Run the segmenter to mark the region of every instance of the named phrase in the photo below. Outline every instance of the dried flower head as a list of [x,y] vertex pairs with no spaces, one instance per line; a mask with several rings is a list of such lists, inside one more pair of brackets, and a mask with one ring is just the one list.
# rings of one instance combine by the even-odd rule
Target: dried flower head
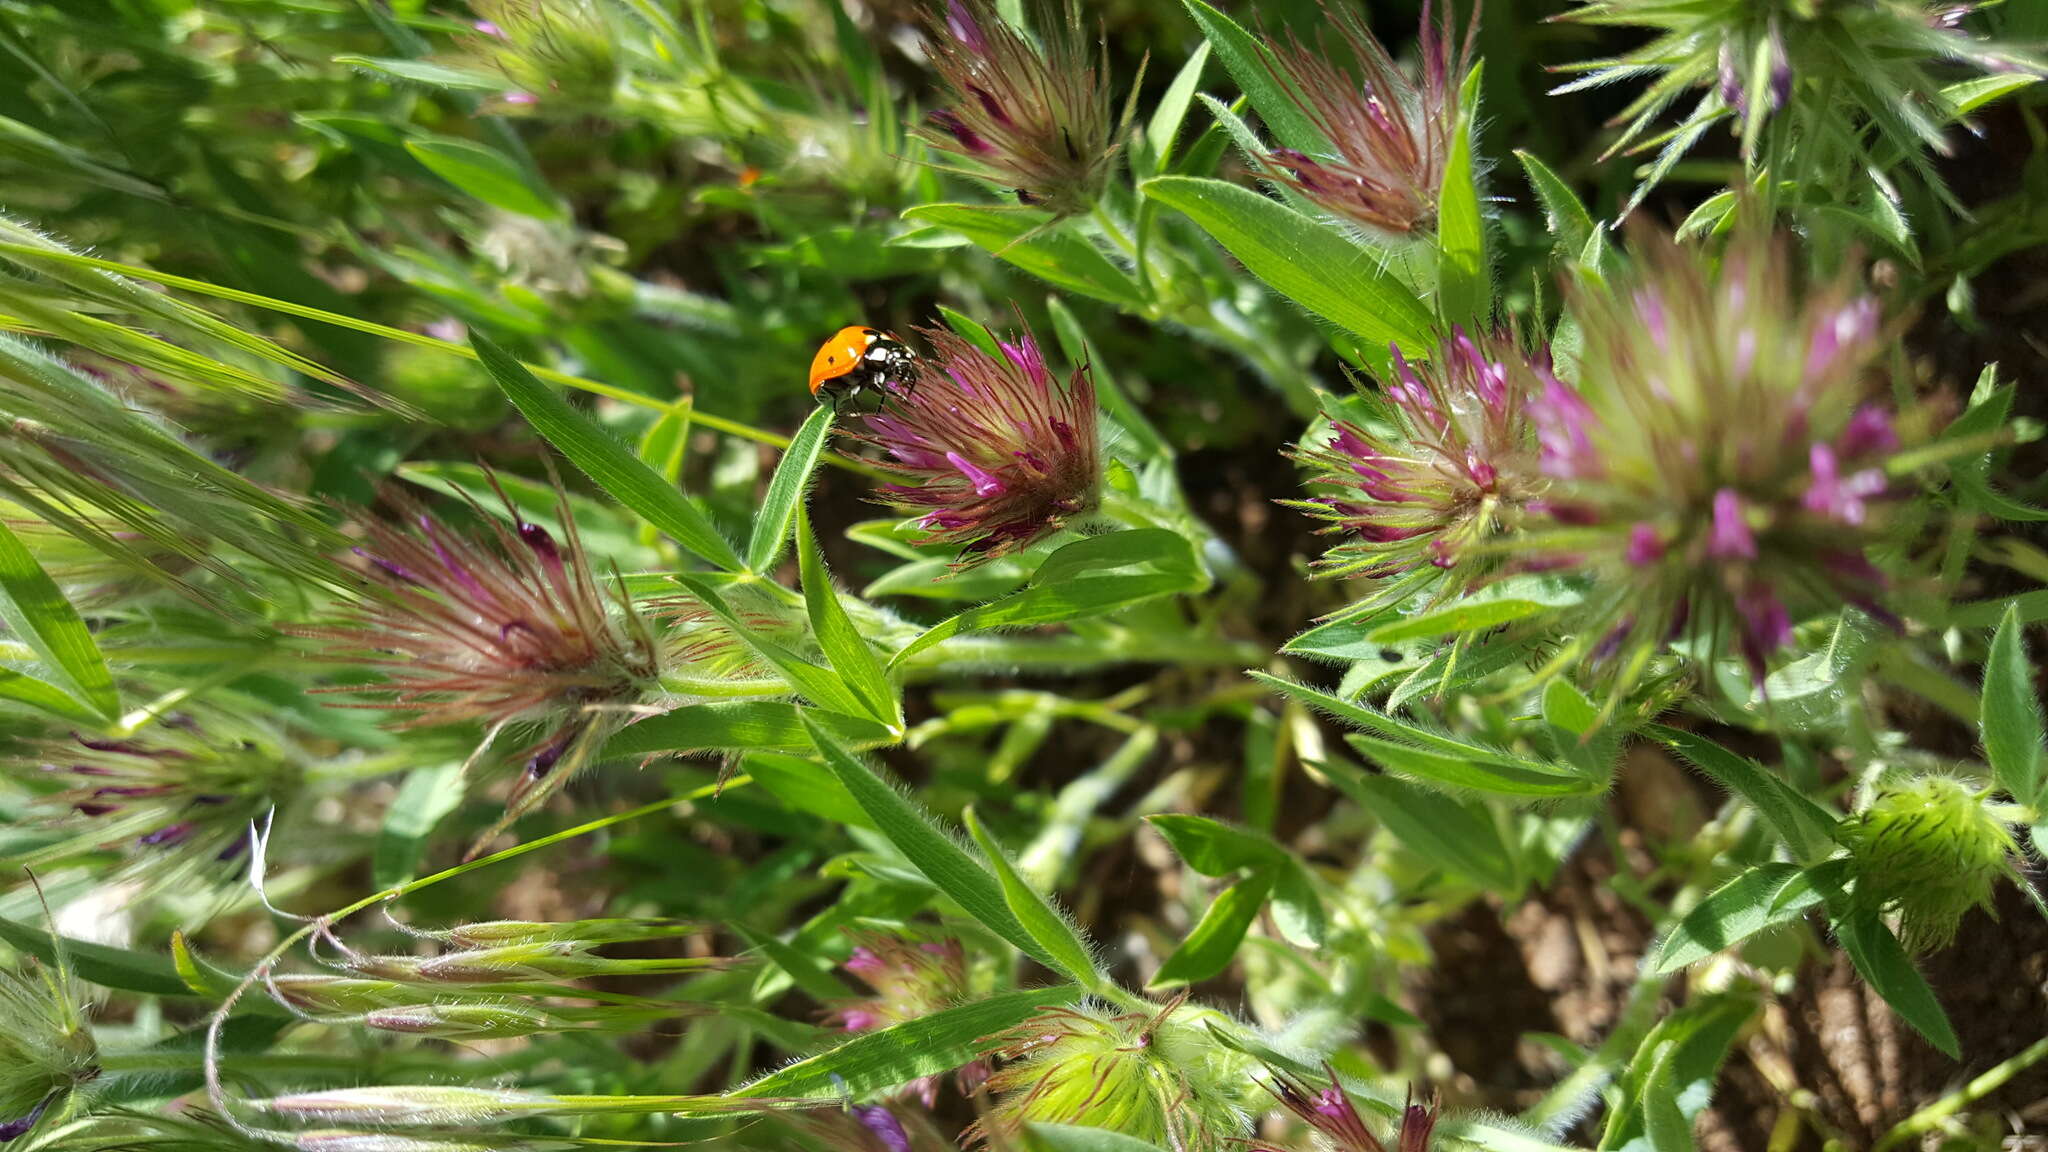
[[0,969],[0,1143],[28,1134],[54,1109],[59,1109],[73,1093],[100,1075],[97,1050],[86,1021],[84,992],[60,954],[55,967],[25,958],[17,969]]
[[1456,34],[1448,2],[1432,20],[1431,2],[1425,2],[1419,35],[1420,77],[1410,78],[1372,34],[1362,13],[1348,6],[1334,9],[1325,0],[1324,12],[1354,66],[1346,68],[1320,35],[1312,46],[1289,30],[1284,41],[1268,36],[1267,68],[1328,144],[1328,152],[1314,155],[1292,148],[1272,148],[1259,158],[1266,172],[1336,216],[1385,232],[1406,233],[1434,228],[1443,178],[1461,118],[1460,85],[1470,68],[1477,32],[1477,5],[1461,40]]
[[1790,641],[1795,614],[1856,605],[1886,621],[1887,579],[1872,562],[1892,488],[1885,465],[1901,444],[1891,416],[1869,398],[1882,347],[1876,303],[1839,283],[1796,290],[1784,250],[1753,239],[1732,246],[1716,269],[1700,256],[1645,234],[1646,266],[1618,284],[1583,287],[1571,299],[1583,337],[1572,386],[1546,376],[1533,403],[1544,467],[1554,483],[1545,500],[1555,525],[1521,545],[1539,562],[1578,566],[1596,579],[1584,635],[1598,658],[1626,650],[1634,667],[1665,641],[1691,636],[1709,656],[1733,648],[1760,683],[1770,655]]
[[1384,387],[1375,426],[1340,419],[1323,445],[1302,444],[1294,457],[1317,470],[1310,483],[1330,491],[1328,495],[1286,503],[1325,521],[1344,538],[1315,565],[1321,575],[1386,577],[1440,571],[1443,594],[1462,592],[1500,567],[1500,554],[1472,548],[1519,527],[1527,510],[1549,486],[1538,465],[1535,431],[1530,418],[1530,370],[1509,371],[1507,360],[1522,358],[1507,340],[1473,339],[1456,329],[1429,362],[1414,366],[1394,347],[1394,379]]
[[[864,930],[849,932],[856,945],[843,967],[877,993],[872,997],[836,1007],[831,1017],[849,1032],[882,1028],[929,1015],[970,998],[969,975],[965,950],[958,939]],[[987,1079],[988,1063],[978,1060],[961,1067],[957,1078],[964,1095]],[[925,1076],[908,1084],[905,1093],[920,1098],[927,1108],[935,1106],[939,1076]]]
[[1036,541],[1096,507],[1102,473],[1093,382],[1085,365],[1074,370],[1064,387],[1056,380],[1028,330],[993,355],[948,330],[921,329],[934,353],[920,362],[917,386],[880,414],[867,418],[863,439],[888,453],[883,466],[909,483],[884,486],[881,498],[918,518],[929,543],[961,545],[964,563],[1006,555]]
[[[1614,119],[1622,130],[1609,152],[1661,144],[1668,158],[1684,153],[1717,120],[1727,119],[1752,149],[1760,122],[1786,105],[1803,88],[1827,92],[1834,103],[1824,113],[1841,128],[1827,136],[1866,150],[1868,128],[1931,176],[1920,150],[1948,151],[1942,136],[1960,113],[1945,88],[1957,66],[1987,72],[2038,70],[2041,65],[2016,51],[1986,42],[1960,27],[1955,14],[1972,6],[1925,0],[1812,0],[1790,4],[1775,0],[1585,0],[1568,18],[1590,24],[1650,29],[1653,38],[1623,54],[1572,65],[1567,70],[1586,74],[1556,90],[1565,92],[1651,76],[1650,85]],[[1676,132],[1652,133],[1652,127],[1676,101],[1695,90],[1703,93]],[[1647,192],[1647,182],[1630,206]]]
[[280,736],[248,723],[210,715],[202,722],[183,717],[160,724],[144,735],[125,739],[99,739],[78,735],[37,745],[22,766],[25,783],[38,790],[57,784],[57,790],[42,793],[35,805],[52,830],[68,835],[41,855],[52,860],[100,846],[116,846],[127,855],[128,871],[154,885],[227,876],[226,862],[237,860],[247,846],[250,823],[291,802],[301,789],[305,767],[301,754]]
[[1058,218],[1088,211],[1099,197],[1119,149],[1122,124],[1113,121],[1105,54],[1091,63],[1077,3],[1045,4],[1039,8],[1039,48],[1003,19],[986,0],[945,0],[944,10],[930,13],[928,47],[933,63],[952,92],[952,102],[915,133],[935,148],[967,159],[976,173],[1014,192],[1021,204],[1046,208]]
[[2016,847],[2006,815],[2014,810],[1990,801],[1988,794],[1952,777],[1931,775],[1884,785],[1867,809],[1844,820],[1840,830],[1853,858],[1857,900],[1872,909],[1897,914],[1901,939],[1909,950],[1921,953],[1952,942],[1962,916],[1973,906],[1990,907],[1994,882],[2013,871],[2009,859]]
[[[1387,1147],[1371,1130],[1340,1083],[1334,1069],[1326,1066],[1330,1086],[1319,1090],[1279,1070],[1269,1068],[1268,1090],[1290,1111],[1300,1119],[1335,1152],[1387,1152]],[[1395,1141],[1396,1152],[1428,1152],[1439,1112],[1439,1103],[1433,1098],[1427,1105],[1415,1104],[1411,1094],[1404,1106]],[[1253,1143],[1253,1152],[1286,1152],[1271,1146]]]
[[1216,1152],[1242,1133],[1248,1125],[1241,1098],[1249,1069],[1243,1057],[1215,1041],[1204,1025],[1216,1012],[1186,1008],[1178,998],[1150,1014],[1119,1013],[1089,1004],[1046,1009],[1024,1024],[988,1039],[992,1052],[1010,1062],[987,1081],[997,1101],[966,1139],[1013,1135],[1030,1122],[1104,1128],[1182,1152]]

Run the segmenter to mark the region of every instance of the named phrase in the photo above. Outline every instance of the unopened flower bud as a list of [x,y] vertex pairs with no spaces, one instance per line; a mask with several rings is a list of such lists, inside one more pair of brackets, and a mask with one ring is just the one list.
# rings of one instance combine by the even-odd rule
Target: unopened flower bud
[[1866,906],[1897,914],[1901,940],[1910,951],[1924,952],[1952,942],[1962,917],[1972,906],[1989,906],[1995,881],[2010,873],[2014,839],[2000,808],[1967,783],[1950,777],[1929,775],[1884,787],[1866,810],[1846,819],[1841,830],[1855,864],[1856,898]]
[[363,1023],[372,1029],[416,1035],[450,1038],[504,1038],[531,1035],[556,1029],[557,1024],[547,1013],[531,1008],[507,1004],[440,1003],[373,1010],[363,1016]]

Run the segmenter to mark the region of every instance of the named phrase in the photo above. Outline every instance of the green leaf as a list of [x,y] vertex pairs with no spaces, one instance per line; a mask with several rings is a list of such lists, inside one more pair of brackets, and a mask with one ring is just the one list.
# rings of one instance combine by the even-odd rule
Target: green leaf
[[1693,733],[1660,725],[1648,725],[1643,731],[1756,808],[1786,842],[1796,860],[1809,865],[1818,863],[1834,851],[1837,819],[1771,772]]
[[334,56],[334,63],[361,68],[408,82],[444,88],[478,91],[503,91],[509,86],[503,75],[455,68],[419,60],[351,55]]
[[1224,877],[1243,869],[1269,867],[1285,856],[1284,851],[1269,838],[1239,829],[1206,817],[1187,814],[1170,813],[1146,816],[1145,820],[1161,834],[1185,863],[1196,872],[1212,878]]
[[879,830],[933,885],[990,930],[1047,967],[1058,970],[1063,966],[1017,920],[998,880],[948,836],[925,811],[845,749],[806,714],[804,721],[822,760],[868,814]]
[[978,1040],[1022,1023],[1043,1009],[1069,1003],[1080,997],[1080,989],[1069,985],[1050,988],[1012,991],[908,1020],[890,1027],[862,1033],[828,1051],[780,1069],[731,1094],[727,1098],[822,1099],[864,1099],[923,1077],[946,1073],[979,1056]]
[[1757,1013],[1758,1000],[1748,995],[1725,993],[1697,997],[1662,1021],[1642,1040],[1618,1087],[1618,1094],[1597,1147],[1603,1150],[1641,1148],[1645,1142],[1656,1152],[1672,1152],[1692,1148],[1690,1125],[1710,1101],[1720,1067],[1743,1026]]
[[1570,263],[1584,250],[1596,226],[1584,204],[1557,174],[1532,153],[1518,149],[1513,153],[1521,163],[1545,215],[1546,225],[1552,237],[1558,259]]
[[743,571],[744,563],[701,510],[618,440],[585,417],[532,376],[525,366],[474,330],[470,338],[480,361],[530,424],[603,490],[701,558],[726,571]]
[[1243,29],[1235,20],[1201,0],[1182,0],[1207,41],[1269,130],[1285,146],[1311,153],[1324,152],[1329,144],[1279,77],[1282,72],[1272,52]]
[[711,582],[691,573],[677,573],[671,577],[714,615],[725,628],[751,651],[772,667],[799,693],[823,708],[851,715],[860,715],[869,711],[868,705],[841,676],[796,654],[780,644],[761,635],[725,602]]
[[76,700],[61,688],[31,676],[6,668],[0,668],[0,698],[33,707],[74,723],[96,726],[105,722],[107,718]]
[[1307,868],[1290,853],[1275,873],[1271,898],[1274,924],[1288,941],[1302,948],[1322,948],[1326,940],[1328,917]]
[[559,200],[517,163],[493,149],[458,137],[423,136],[406,140],[405,149],[431,171],[465,193],[493,207],[513,213],[548,220],[561,220],[565,214]]
[[1403,721],[1294,681],[1254,670],[1247,675],[1346,722],[1367,729],[1369,734],[1354,738],[1363,752],[1390,766],[1452,787],[1476,788],[1505,794],[1534,797],[1600,793],[1606,781],[1500,749],[1459,739],[1446,733]]
[[854,626],[840,601],[811,532],[808,516],[798,509],[797,526],[801,584],[814,635],[823,654],[873,719],[892,729],[901,728],[901,705],[883,666],[871,645]]
[[813,747],[803,717],[807,713],[842,742],[857,747],[871,747],[894,741],[888,729],[864,717],[804,709],[783,701],[749,700],[689,705],[637,721],[612,736],[601,754],[606,757],[634,757],[656,753],[743,750],[791,750],[807,752]]
[[1459,604],[1399,619],[1372,629],[1365,639],[1375,647],[1420,640],[1432,640],[1447,636],[1483,631],[1520,619],[1554,610],[1556,606],[1523,599],[1493,599]]
[[2034,672],[2025,650],[2023,625],[2016,608],[2009,606],[1997,629],[1986,660],[1979,726],[1988,761],[1999,784],[2018,802],[2038,807],[2048,792],[2048,781],[2042,772],[2044,733],[2040,702],[2034,690]]
[[1140,191],[1189,217],[1259,278],[1283,296],[1376,347],[1396,343],[1412,349],[1431,349],[1434,320],[1420,300],[1371,253],[1334,231],[1252,190],[1218,180],[1168,175],[1144,182]]
[[465,781],[459,762],[419,767],[408,774],[388,808],[376,841],[373,859],[373,882],[382,889],[409,881],[415,877],[421,848],[438,823],[461,803],[465,792]]
[[1160,596],[1199,591],[1208,581],[1187,539],[1164,529],[1134,529],[1085,538],[1060,547],[1047,556],[1024,589],[942,621],[914,639],[893,657],[889,666],[896,669],[918,653],[965,631],[1050,624],[1103,615]]
[[1555,798],[1599,794],[1605,790],[1605,781],[1581,775],[1529,770],[1518,766],[1477,762],[1461,754],[1448,754],[1361,733],[1349,733],[1345,739],[1359,754],[1391,771],[1438,786],[1529,798]]
[[[106,988],[158,996],[183,997],[194,995],[169,958],[130,951],[65,937],[61,945],[73,971],[81,979]],[[58,951],[54,937],[44,931],[0,917],[0,943],[54,965]]]
[[1894,934],[1871,909],[1855,909],[1831,920],[1839,941],[1868,985],[1902,1018],[1951,1059],[1959,1059],[1959,1043],[1942,1007]]
[[1171,161],[1173,145],[1199,86],[1202,73],[1210,54],[1211,46],[1205,40],[1188,58],[1160,100],[1145,130],[1156,171],[1163,171]]
[[1147,301],[1132,280],[1101,252],[1081,238],[1057,226],[1031,234],[1045,222],[1042,213],[1029,209],[948,203],[913,207],[902,213],[905,219],[949,229],[965,236],[977,246],[1057,287],[1126,308],[1142,309]]
[[[873,823],[855,799],[829,770],[816,761],[799,756],[763,751],[748,751],[739,762],[739,769],[786,806],[852,827],[874,829]],[[790,720],[809,748],[807,733],[802,733],[800,724],[792,712]]]
[[797,432],[784,452],[754,520],[746,551],[747,570],[767,576],[778,562],[809,480],[822,453],[834,420],[831,407],[821,405],[814,409]]
[[1271,890],[1273,873],[1261,870],[1230,886],[1218,894],[1196,926],[1161,966],[1148,986],[1155,988],[1197,982],[1214,976],[1227,967]]
[[1474,156],[1476,127],[1483,65],[1476,65],[1462,83],[1460,115],[1444,171],[1440,193],[1437,244],[1439,259],[1439,312],[1451,323],[1478,324],[1486,320],[1492,310],[1492,290]]
[[1518,866],[1492,815],[1483,807],[1388,776],[1365,774],[1343,765],[1327,764],[1322,767],[1332,782],[1367,810],[1402,844],[1436,868],[1467,878],[1492,891],[1505,894],[1517,893],[1521,885]]
[[969,807],[964,814],[967,828],[986,858],[998,881],[1009,908],[1016,919],[1045,952],[1057,961],[1057,970],[1063,972],[1084,988],[1096,989],[1104,982],[1088,946],[1071,923],[1021,877],[1002,848],[983,826],[973,808]]
[[1749,867],[1706,896],[1662,939],[1647,968],[1653,975],[1666,975],[1723,951],[1772,926],[1794,920],[1821,900],[1821,893],[1804,880],[1805,870],[1796,864],[1776,862]]
[[[99,647],[80,616],[13,531],[0,521],[0,620],[19,641],[25,643],[60,681],[59,685],[101,720],[110,723],[120,718],[120,704],[114,681]],[[24,695],[38,695],[24,686]]]

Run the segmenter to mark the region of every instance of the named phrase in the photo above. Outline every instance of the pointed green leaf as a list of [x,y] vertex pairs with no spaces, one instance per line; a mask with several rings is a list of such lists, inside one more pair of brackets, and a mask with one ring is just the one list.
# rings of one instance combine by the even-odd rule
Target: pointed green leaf
[[901,705],[878,655],[849,619],[812,536],[808,516],[798,508],[797,527],[801,584],[813,633],[824,655],[873,719],[892,729],[901,725]]
[[1088,946],[1071,923],[1021,877],[1002,848],[983,826],[973,808],[969,807],[964,813],[966,826],[987,860],[1000,885],[1009,909],[1024,929],[1057,962],[1057,968],[1084,988],[1095,989],[1103,982]]
[[494,149],[461,138],[430,136],[406,140],[404,148],[432,172],[465,193],[493,207],[516,214],[548,220],[562,220],[564,213],[560,200],[517,163]]
[[1148,985],[1155,988],[1197,982],[1217,975],[1230,963],[1271,890],[1273,874],[1269,871],[1260,871],[1240,880],[1219,893],[1194,928],[1162,965]]
[[66,690],[102,721],[112,723],[120,714],[118,693],[104,657],[83,620],[13,531],[0,521],[0,623],[35,653]]
[[1182,0],[1207,41],[1275,138],[1288,147],[1316,154],[1326,150],[1327,142],[1280,76],[1282,72],[1271,50],[1252,36],[1232,18],[1201,0]]
[[766,576],[774,568],[789,537],[792,522],[828,437],[834,418],[832,408],[821,405],[812,411],[782,455],[753,523],[746,556],[748,570]]
[[1439,201],[1437,245],[1439,258],[1439,311],[1451,323],[1473,325],[1483,323],[1492,312],[1492,291],[1474,154],[1476,127],[1483,66],[1475,66],[1463,82],[1460,114],[1442,179]]
[[1048,967],[1058,971],[1063,966],[1022,926],[1011,910],[999,881],[938,826],[929,814],[844,748],[807,715],[803,719],[824,762],[876,824],[877,828],[934,886],[997,935]]
[[1980,729],[1988,760],[1998,782],[2016,801],[2038,807],[2048,791],[2048,780],[2043,780],[2044,734],[2040,702],[2034,688],[2034,672],[2024,647],[2024,628],[2016,608],[2008,607],[1999,625],[1986,659],[1980,719]]
[[1857,908],[1832,921],[1839,941],[1866,982],[1897,1014],[1951,1059],[1959,1059],[1959,1042],[1943,1010],[1923,976],[1918,972],[1902,945],[1874,911]]
[[1547,227],[1553,239],[1554,248],[1560,260],[1571,261],[1583,251],[1595,228],[1595,223],[1586,207],[1564,180],[1532,153],[1517,148],[1515,155],[1522,165],[1544,213]]
[[472,342],[479,359],[518,410],[538,432],[608,494],[698,556],[726,572],[744,569],[742,560],[699,508],[607,431],[590,421],[540,382],[520,362],[483,336],[472,332]]
[[1140,191],[1185,215],[1216,240],[1258,278],[1286,298],[1375,346],[1397,343],[1412,349],[1433,348],[1433,317],[1415,294],[1381,263],[1381,255],[1363,249],[1338,232],[1252,190],[1219,180],[1167,175],[1143,183]]

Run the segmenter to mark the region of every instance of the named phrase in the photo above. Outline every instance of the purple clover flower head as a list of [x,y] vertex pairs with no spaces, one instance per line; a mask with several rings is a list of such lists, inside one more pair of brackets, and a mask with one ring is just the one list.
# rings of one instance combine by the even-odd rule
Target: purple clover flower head
[[1538,374],[1507,337],[1476,338],[1456,328],[1427,361],[1417,362],[1398,347],[1391,349],[1392,378],[1383,385],[1394,427],[1391,434],[1343,419],[1332,423],[1328,440],[1299,447],[1294,456],[1316,470],[1311,482],[1329,493],[1288,504],[1329,523],[1328,530],[1345,538],[1315,565],[1322,574],[1387,577],[1428,565],[1453,575],[1458,586],[1483,578],[1499,566],[1495,557],[1471,555],[1473,549],[1520,522],[1547,484],[1539,472],[1533,395]]
[[[1770,657],[1791,637],[1793,621],[1853,605],[1885,620],[1886,580],[1867,558],[1885,527],[1886,461],[1903,440],[1890,413],[1871,400],[1884,357],[1877,305],[1840,284],[1799,284],[1781,247],[1760,236],[1740,236],[1717,266],[1645,231],[1638,245],[1648,257],[1632,276],[1575,289],[1572,307],[1583,337],[1569,388],[1550,377],[1535,404],[1543,470],[1551,482],[1542,510],[1558,524],[1558,558],[1618,590],[1578,632],[1588,648],[1608,643],[1625,621],[1624,644],[1659,645],[1690,636],[1709,654],[1737,656],[1760,683]],[[1539,531],[1526,551],[1534,561],[1545,551]],[[1619,653],[1610,667],[1643,666]]]
[[928,55],[953,97],[947,106],[934,112],[918,135],[933,147],[968,159],[992,182],[1017,196],[1022,204],[1047,208],[1057,218],[1088,211],[1101,193],[1120,145],[1121,126],[1113,118],[1105,59],[1090,59],[1077,2],[1039,28],[1042,50],[999,16],[988,0],[946,0],[926,19]]
[[[1435,228],[1438,194],[1461,117],[1459,87],[1471,63],[1477,29],[1476,8],[1461,38],[1456,32],[1448,2],[1435,11],[1425,3],[1420,30],[1421,76],[1411,77],[1393,61],[1356,10],[1324,8],[1343,50],[1329,51],[1320,34],[1312,45],[1290,31],[1284,41],[1266,36],[1267,64],[1274,80],[1330,145],[1330,153],[1316,157],[1289,147],[1270,150],[1260,158],[1267,177],[1291,187],[1334,216],[1381,233],[1404,234]],[[1355,71],[1333,61],[1347,57],[1357,63]]]
[[929,542],[962,546],[961,565],[976,563],[1025,547],[1096,507],[1101,476],[1094,393],[1087,367],[1076,369],[1062,387],[1028,332],[991,355],[949,331],[929,329],[922,332],[934,353],[921,364],[918,384],[868,420],[860,438],[886,451],[885,467],[905,482],[881,487],[881,499],[918,518]]
[[[847,1032],[861,1032],[892,1026],[935,1013],[969,998],[971,993],[966,952],[958,939],[862,929],[850,933],[857,942],[843,967],[874,992],[868,999],[840,1004],[827,1019]],[[906,1085],[905,1095],[921,1099],[928,1108],[935,1102],[940,1077],[928,1075]],[[979,1083],[989,1072],[986,1064],[977,1060],[960,1069],[962,1083]]]
[[[1267,174],[1338,218],[1390,235],[1436,229],[1436,201],[1459,125],[1458,86],[1470,68],[1477,31],[1477,7],[1460,40],[1447,3],[1432,16],[1432,4],[1424,4],[1421,19],[1421,75],[1414,79],[1395,63],[1355,9],[1326,10],[1342,51],[1330,51],[1320,34],[1311,44],[1289,31],[1284,40],[1265,37],[1271,76],[1329,143],[1330,153],[1317,157],[1289,148],[1275,148],[1260,158]],[[1345,56],[1356,61],[1356,72],[1334,63]]]

